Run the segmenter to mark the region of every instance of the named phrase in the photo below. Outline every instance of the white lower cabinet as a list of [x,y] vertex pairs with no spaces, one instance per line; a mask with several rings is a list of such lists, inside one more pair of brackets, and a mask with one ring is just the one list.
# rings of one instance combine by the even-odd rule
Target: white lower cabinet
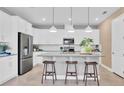
[[0,60],[0,84],[2,84],[7,81],[17,76],[17,56],[9,56],[5,57],[1,57]]
[[43,57],[42,59],[41,55],[40,57],[37,56],[41,54],[41,52],[34,52],[33,55],[33,66],[37,65],[38,64],[42,64]]

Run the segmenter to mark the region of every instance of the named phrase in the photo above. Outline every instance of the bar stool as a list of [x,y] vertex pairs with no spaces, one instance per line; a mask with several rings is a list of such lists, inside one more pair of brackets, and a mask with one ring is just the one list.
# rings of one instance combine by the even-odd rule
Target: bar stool
[[[85,87],[87,84],[87,78],[94,78],[94,80],[95,82],[96,80],[99,87],[99,82],[98,77],[97,68],[96,64],[97,66],[97,62],[85,62],[85,66],[84,75],[83,81],[85,81]],[[93,68],[93,73],[92,73],[88,71],[88,67],[90,64]]]
[[[66,61],[67,66],[66,69],[65,84],[66,84],[67,80],[67,76],[75,76],[76,78],[76,83],[78,84],[77,69],[77,67],[76,66],[78,62],[76,61]],[[75,67],[75,71],[74,72],[70,72],[68,69],[70,64],[74,65]]]
[[[53,85],[54,83],[54,75],[56,80],[57,80],[56,73],[55,65],[55,61],[43,61],[44,66],[43,69],[42,79],[42,83],[43,83],[43,79],[45,75],[45,79],[46,81],[46,76],[52,76],[53,80]],[[47,66],[48,64],[52,65],[52,71],[47,71]]]

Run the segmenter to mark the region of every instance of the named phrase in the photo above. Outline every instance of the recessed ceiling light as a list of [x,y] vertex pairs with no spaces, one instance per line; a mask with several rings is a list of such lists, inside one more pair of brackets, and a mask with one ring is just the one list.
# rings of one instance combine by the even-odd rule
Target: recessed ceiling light
[[42,18],[42,21],[46,21],[46,18]]
[[69,21],[73,20],[71,19],[73,18],[68,18]]
[[96,18],[94,19],[97,21],[100,19]]

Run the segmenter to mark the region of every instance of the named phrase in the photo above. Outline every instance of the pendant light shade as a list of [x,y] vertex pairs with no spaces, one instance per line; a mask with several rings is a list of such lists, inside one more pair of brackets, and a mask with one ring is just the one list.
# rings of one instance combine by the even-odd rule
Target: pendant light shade
[[89,10],[89,6],[88,8],[88,25],[85,30],[85,32],[92,32],[94,30],[90,27],[89,20],[89,15],[90,11]]
[[57,30],[54,25],[54,6],[53,8],[53,21],[52,19],[53,24],[52,22],[52,27],[50,28],[50,32],[57,32]]
[[50,29],[50,32],[57,32],[57,30],[53,25]]
[[85,32],[92,32],[93,29],[88,25],[85,30]]

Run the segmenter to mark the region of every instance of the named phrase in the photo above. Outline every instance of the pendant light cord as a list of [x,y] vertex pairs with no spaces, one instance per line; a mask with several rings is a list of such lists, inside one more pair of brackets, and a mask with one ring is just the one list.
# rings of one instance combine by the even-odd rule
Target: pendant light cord
[[53,8],[53,27],[54,25],[54,6]]
[[71,11],[71,26],[72,24],[72,7],[70,7]]
[[89,21],[89,14],[90,10],[89,12],[89,6],[88,8],[88,26],[90,26]]

